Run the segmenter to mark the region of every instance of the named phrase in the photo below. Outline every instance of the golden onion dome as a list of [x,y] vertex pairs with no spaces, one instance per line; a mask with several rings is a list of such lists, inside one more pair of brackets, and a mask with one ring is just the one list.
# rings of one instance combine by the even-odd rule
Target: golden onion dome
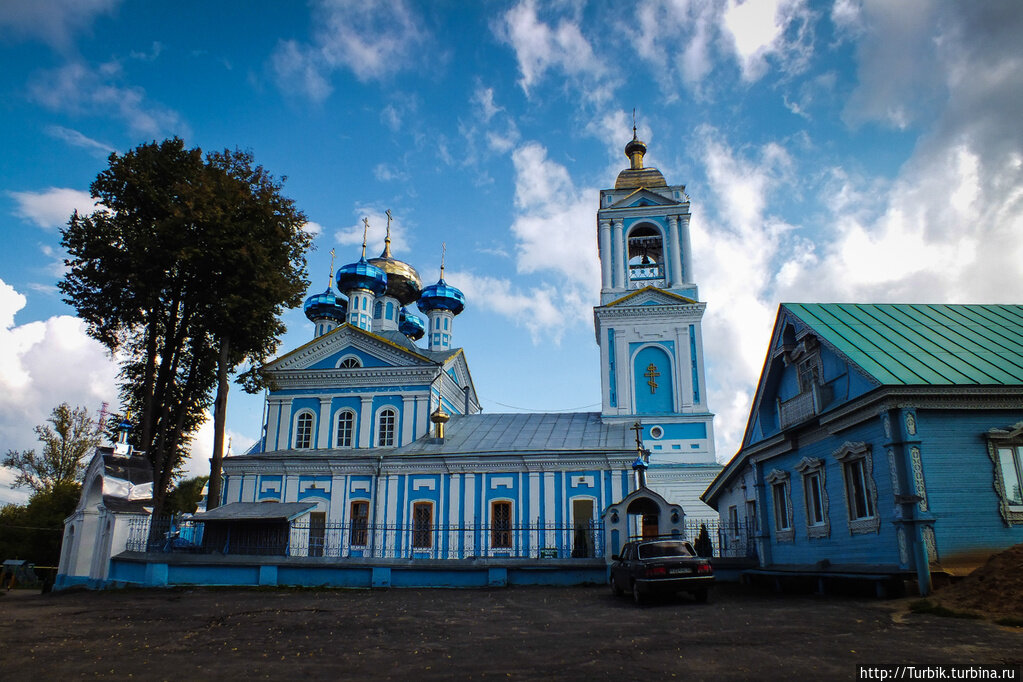
[[416,301],[419,297],[423,286],[419,274],[411,265],[392,257],[390,249],[390,239],[389,234],[385,241],[385,248],[380,257],[371,259],[368,262],[384,271],[387,276],[387,287],[386,294],[395,298],[404,306]]
[[638,139],[635,125],[633,139],[625,146],[625,155],[630,161],[630,168],[621,171],[615,183],[615,189],[636,189],[642,187],[667,187],[667,183],[659,170],[655,168],[644,168],[643,158],[647,150],[646,144]]

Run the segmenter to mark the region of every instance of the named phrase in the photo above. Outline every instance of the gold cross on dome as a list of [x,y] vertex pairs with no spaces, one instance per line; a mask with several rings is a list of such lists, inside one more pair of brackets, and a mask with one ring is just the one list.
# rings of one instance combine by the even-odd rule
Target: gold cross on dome
[[651,394],[655,393],[658,386],[654,378],[661,376],[654,363],[650,363],[647,368],[647,370],[643,375],[648,378],[647,383],[650,387]]

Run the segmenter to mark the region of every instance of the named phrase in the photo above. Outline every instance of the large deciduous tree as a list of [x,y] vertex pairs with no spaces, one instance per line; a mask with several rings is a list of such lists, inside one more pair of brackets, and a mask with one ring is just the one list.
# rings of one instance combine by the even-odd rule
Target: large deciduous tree
[[279,317],[285,306],[295,305],[306,287],[304,253],[311,237],[301,229],[306,220],[292,200],[281,195],[281,186],[245,152],[228,150],[203,156],[201,149],[186,149],[183,140],[177,138],[141,145],[123,155],[114,154],[90,188],[101,207],[90,215],[73,214],[62,234],[69,271],[58,287],[87,323],[89,332],[119,357],[122,400],[137,426],[130,437],[137,449],[145,451],[153,467],[155,513],[161,512],[165,496],[187,451],[190,435],[203,422],[216,390],[219,427],[214,456],[217,481],[228,377],[241,363],[263,359],[277,346],[275,340],[284,329]]
[[12,487],[28,486],[36,493],[45,493],[59,486],[78,484],[84,474],[88,456],[100,441],[100,434],[96,423],[90,416],[86,408],[79,407],[71,408],[68,403],[62,403],[53,409],[45,424],[37,425],[34,430],[42,446],[41,452],[37,454],[35,449],[20,451],[8,450],[1,464],[17,471]]

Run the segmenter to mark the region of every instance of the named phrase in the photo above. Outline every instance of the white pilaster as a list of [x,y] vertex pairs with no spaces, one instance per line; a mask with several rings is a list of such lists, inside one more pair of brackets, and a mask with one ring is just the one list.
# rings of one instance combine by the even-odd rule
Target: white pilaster
[[292,398],[285,398],[281,400],[280,415],[278,422],[279,428],[275,441],[274,450],[286,449],[290,447],[289,435],[292,416]]
[[321,397],[320,400],[318,422],[318,429],[316,449],[325,449],[329,447],[329,438],[331,417],[330,412],[331,398],[325,398]]
[[279,421],[281,416],[282,400],[275,398],[268,398],[267,403],[268,403],[266,433],[266,440],[264,444],[264,450],[268,452],[277,450],[277,440],[279,429]]
[[683,281],[690,283],[696,282],[692,270],[692,256],[690,232],[690,215],[687,214],[680,217],[680,224],[682,257]]
[[609,219],[602,219],[599,223],[599,244],[602,280],[602,290],[609,290],[612,286],[612,261],[613,261],[611,249],[611,227]]
[[403,396],[403,402],[401,420],[401,433],[398,445],[401,446],[409,443],[414,439],[413,428],[413,423],[416,398],[409,396]]
[[669,239],[671,271],[670,274],[670,285],[673,287],[681,286],[685,280],[683,275],[682,258],[680,251],[679,236],[679,218],[673,215],[668,217],[669,225]]
[[372,396],[362,396],[361,401],[359,418],[358,443],[358,448],[369,448],[373,429]]
[[613,252],[614,256],[613,271],[613,288],[618,289],[623,289],[626,285],[625,250],[625,242],[623,234],[623,223],[622,219],[612,220],[613,234]]

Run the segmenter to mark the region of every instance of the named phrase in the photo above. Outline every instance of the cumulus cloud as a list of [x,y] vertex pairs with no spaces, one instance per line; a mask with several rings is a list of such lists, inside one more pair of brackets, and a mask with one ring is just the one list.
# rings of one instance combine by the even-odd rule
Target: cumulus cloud
[[67,188],[51,187],[45,190],[37,192],[27,191],[21,192],[9,191],[8,195],[16,202],[15,215],[29,221],[42,228],[51,229],[66,225],[72,213],[76,210],[83,214],[92,213],[98,205],[88,192]]
[[21,37],[38,39],[56,49],[66,52],[71,47],[73,35],[87,28],[98,15],[109,12],[120,3],[120,0],[6,0],[0,13],[0,35],[6,34]]
[[[59,316],[20,325],[15,323],[15,316],[26,304],[26,297],[0,279],[0,440],[6,448],[20,450],[37,447],[33,426],[44,422],[54,406],[62,402],[85,407],[95,414],[104,401],[116,404],[116,365],[101,345],[86,334],[84,322],[75,317]],[[0,483],[10,480],[10,473],[0,469]]]
[[405,0],[318,0],[314,5],[315,26],[311,43],[305,44],[290,40],[280,42],[271,57],[271,65],[279,87],[286,92],[298,92],[315,101],[323,101],[332,91],[328,75],[338,69],[350,70],[361,82],[378,79],[418,64],[417,56],[429,37],[422,27],[423,21]]
[[[369,219],[369,227],[366,233],[367,243],[366,258],[371,259],[382,253],[385,244],[387,217],[384,209],[373,206],[357,206],[353,212],[359,218],[354,224],[343,227],[335,231],[333,236],[336,243],[342,246],[361,246],[364,233],[363,217]],[[407,252],[409,248],[408,224],[392,211],[393,217],[390,224],[391,250],[394,255]],[[337,263],[342,264],[349,261],[342,255]],[[345,249],[342,254],[351,254],[351,249]]]
[[446,271],[446,280],[457,283],[459,288],[470,301],[487,301],[486,310],[498,314],[527,329],[534,344],[547,343],[558,344],[565,330],[565,319],[562,293],[549,284],[520,289],[508,279],[479,275],[466,271]]
[[121,69],[117,62],[109,62],[95,69],[81,62],[72,62],[58,68],[39,72],[29,84],[30,97],[37,103],[50,110],[78,115],[118,117],[127,124],[132,134],[153,137],[175,133],[187,137],[187,127],[176,112],[148,99],[143,88],[119,84]]
[[515,52],[521,77],[519,83],[526,95],[549,72],[554,72],[587,84],[579,89],[588,99],[600,101],[607,98],[611,91],[603,81],[609,74],[609,70],[602,60],[594,51],[589,41],[583,34],[579,17],[561,16],[554,22],[548,23],[539,17],[536,0],[522,0],[504,13],[494,28],[498,38],[512,47]]

